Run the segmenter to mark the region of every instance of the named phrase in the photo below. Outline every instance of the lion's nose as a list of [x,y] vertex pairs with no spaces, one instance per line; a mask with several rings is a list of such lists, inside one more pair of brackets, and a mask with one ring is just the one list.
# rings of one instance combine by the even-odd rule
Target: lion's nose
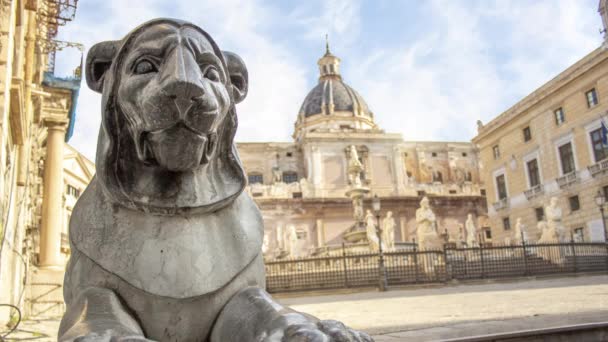
[[174,102],[182,119],[186,117],[188,111],[193,104],[203,98],[204,92],[203,88],[190,82],[184,81],[175,81],[167,85],[164,90],[164,94]]

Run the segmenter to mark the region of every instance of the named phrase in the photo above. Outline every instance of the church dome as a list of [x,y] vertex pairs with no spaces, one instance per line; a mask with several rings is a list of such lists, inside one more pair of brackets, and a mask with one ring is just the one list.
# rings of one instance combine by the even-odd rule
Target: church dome
[[339,70],[340,59],[329,52],[329,47],[327,44],[325,55],[318,62],[320,74],[319,83],[309,92],[301,106],[299,113],[300,120],[308,118],[317,115],[332,115],[335,113],[343,116],[366,117],[372,120],[373,114],[360,94],[342,80]]

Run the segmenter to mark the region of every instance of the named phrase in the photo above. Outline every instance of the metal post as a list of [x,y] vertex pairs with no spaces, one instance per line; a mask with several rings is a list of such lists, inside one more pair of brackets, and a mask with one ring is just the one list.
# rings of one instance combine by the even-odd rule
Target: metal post
[[418,246],[414,237],[412,240],[414,244],[413,247],[413,254],[415,270],[415,283],[418,283],[419,276],[418,265]]
[[480,244],[479,250],[480,252],[481,270],[481,278],[485,278],[485,268],[484,261],[483,244]]
[[447,281],[451,279],[451,278],[449,270],[450,269],[448,261],[448,255],[447,251],[448,245],[446,244],[448,243],[444,244],[444,263],[445,271],[444,269],[445,275],[446,282]]
[[523,238],[523,232],[522,234],[522,246],[523,252],[524,270],[524,276],[528,276],[529,274],[528,265],[527,252],[526,247],[526,243],[524,239]]
[[380,222],[380,215],[378,214],[376,215],[377,223],[377,227],[376,231],[378,240],[379,248],[378,256],[379,258],[379,291],[386,291],[387,283],[387,279],[385,269],[383,252],[382,245],[381,233]]
[[577,270],[577,260],[575,247],[573,234],[571,231],[571,240],[570,242],[571,250],[573,258],[573,270],[576,274]]
[[606,251],[606,267],[608,271],[608,233],[606,229],[606,226],[605,217],[603,204],[601,207],[600,205],[600,210],[601,214],[602,222],[604,230],[604,240]]
[[342,259],[343,263],[344,281],[344,285],[347,289],[349,286],[348,281],[347,264],[346,257],[345,244],[343,241],[342,246]]

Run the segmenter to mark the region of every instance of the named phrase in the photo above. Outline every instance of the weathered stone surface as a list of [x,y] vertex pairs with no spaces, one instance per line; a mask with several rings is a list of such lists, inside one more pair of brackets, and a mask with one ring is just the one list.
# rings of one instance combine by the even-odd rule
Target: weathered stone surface
[[372,341],[367,335],[354,331],[335,321],[322,321],[279,305],[265,292],[264,268],[262,259],[263,223],[258,209],[244,189],[245,176],[233,142],[237,124],[235,105],[246,97],[248,79],[246,65],[236,54],[222,51],[208,34],[195,25],[177,20],[157,19],[141,25],[121,40],[98,43],[90,50],[86,66],[88,86],[102,93],[102,123],[98,142],[97,175],[76,204],[70,224],[72,254],[65,277],[64,292],[67,310],[60,327],[59,337],[61,341],[325,341]]

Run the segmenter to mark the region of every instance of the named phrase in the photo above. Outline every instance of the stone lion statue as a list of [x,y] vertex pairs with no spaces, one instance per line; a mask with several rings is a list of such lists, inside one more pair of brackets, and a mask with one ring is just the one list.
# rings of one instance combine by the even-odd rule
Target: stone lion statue
[[64,285],[64,296],[67,308],[59,329],[59,341],[372,341],[368,335],[350,329],[336,321],[321,321],[309,315],[296,312],[277,303],[265,291],[265,278],[262,254],[263,224],[259,210],[244,190],[246,179],[233,140],[237,125],[235,104],[241,102],[247,94],[248,76],[244,62],[234,53],[221,51],[209,34],[193,24],[171,19],[157,19],[137,27],[122,40],[101,42],[91,48],[86,60],[86,77],[89,87],[102,94],[102,118],[96,158],[97,174],[75,206],[70,224],[72,255],[67,268]]

